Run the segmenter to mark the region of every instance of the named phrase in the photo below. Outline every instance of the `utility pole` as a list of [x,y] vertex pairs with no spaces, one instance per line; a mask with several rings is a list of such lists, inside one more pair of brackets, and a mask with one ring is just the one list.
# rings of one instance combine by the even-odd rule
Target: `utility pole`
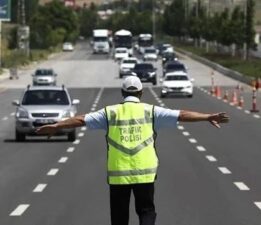
[[247,43],[246,37],[247,35],[246,33],[247,29],[246,25],[247,27],[247,22],[248,6],[248,0],[245,0],[244,9],[244,20],[245,34],[245,38],[243,46],[243,59],[246,60],[247,60],[247,46],[248,48]]
[[156,21],[155,6],[155,0],[152,0],[152,24],[153,28],[152,26],[153,34],[154,43],[156,40]]

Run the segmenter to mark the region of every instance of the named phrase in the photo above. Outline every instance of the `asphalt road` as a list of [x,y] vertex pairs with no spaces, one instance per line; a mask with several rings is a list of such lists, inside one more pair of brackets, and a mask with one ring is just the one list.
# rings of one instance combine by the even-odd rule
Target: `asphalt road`
[[[220,129],[216,129],[206,122],[200,123],[182,123],[174,130],[161,130],[158,135],[157,146],[160,163],[155,196],[156,208],[158,213],[157,224],[162,225],[261,225],[261,182],[260,178],[261,164],[261,143],[260,139],[261,127],[260,113],[253,114],[249,113],[250,101],[249,94],[251,90],[246,85],[244,95],[248,96],[247,106],[241,109],[231,105],[208,94],[210,82],[210,69],[185,57],[181,60],[189,67],[189,74],[195,78],[195,93],[193,99],[181,98],[159,98],[160,87],[154,87],[150,84],[145,84],[143,101],[165,107],[210,112],[225,111],[231,116],[231,122]],[[83,129],[78,129],[77,141],[73,143],[67,142],[63,137],[53,138],[49,141],[44,138],[29,138],[23,143],[15,143],[14,138],[14,116],[15,109],[11,104],[12,100],[19,98],[26,85],[31,82],[33,68],[20,72],[20,79],[15,81],[6,80],[0,83],[2,90],[0,96],[0,225],[99,225],[110,224],[108,188],[106,181],[106,148],[104,131],[90,131]],[[59,73],[59,82],[68,85],[72,97],[80,99],[81,103],[78,108],[78,113],[87,113],[121,101],[120,90],[121,81],[118,77],[118,65],[106,56],[98,55],[91,55],[88,46],[83,43],[78,45],[75,52],[62,54],[56,56],[47,62],[43,62],[36,67],[53,67]],[[215,78],[219,85],[226,90],[234,89],[238,82],[216,73]],[[139,224],[134,208],[132,198],[130,225]],[[161,72],[160,63],[156,63],[159,75]]]

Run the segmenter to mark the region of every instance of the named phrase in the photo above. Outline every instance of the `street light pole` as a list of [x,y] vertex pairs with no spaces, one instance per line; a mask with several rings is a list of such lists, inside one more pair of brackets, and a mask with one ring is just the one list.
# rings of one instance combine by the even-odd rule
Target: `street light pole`
[[245,0],[244,9],[244,20],[245,34],[245,38],[243,46],[243,59],[246,60],[247,60],[247,49],[246,34],[247,36],[246,31],[247,22],[248,6],[248,0]]
[[156,22],[155,7],[155,0],[152,0],[152,24],[153,28],[152,26],[153,30],[153,38],[155,42],[156,39]]

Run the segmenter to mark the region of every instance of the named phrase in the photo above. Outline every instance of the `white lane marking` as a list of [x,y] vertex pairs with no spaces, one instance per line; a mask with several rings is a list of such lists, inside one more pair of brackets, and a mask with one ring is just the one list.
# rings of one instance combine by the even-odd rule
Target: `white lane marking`
[[57,162],[62,163],[66,163],[68,159],[68,157],[61,157],[59,161]]
[[95,108],[96,108],[97,104],[95,103],[91,106]]
[[41,192],[46,188],[47,184],[38,184],[33,191],[34,192]]
[[78,134],[79,137],[83,137],[84,136],[84,132],[83,134],[82,132]]
[[260,118],[260,117],[258,114],[254,114],[253,117],[256,118]]
[[234,183],[238,188],[240,190],[244,191],[248,191],[251,189],[249,187],[242,182],[234,182]]
[[231,174],[231,171],[225,167],[218,167],[219,170],[224,174]]
[[201,152],[203,152],[207,150],[202,146],[197,146],[197,150]]
[[254,203],[261,211],[261,202],[254,202]]
[[59,170],[58,168],[54,168],[50,170],[47,174],[49,176],[55,176]]
[[11,115],[9,116],[14,116],[15,114],[15,112],[13,112],[9,114]]
[[81,127],[81,131],[86,131],[88,129],[85,127]]
[[73,143],[73,144],[78,145],[80,142],[79,138],[78,140],[77,138]]
[[184,130],[184,127],[182,126],[178,126],[179,131],[180,130]]
[[160,104],[161,107],[165,107],[165,104],[163,103]]
[[238,106],[237,105],[237,109],[242,110],[242,107]]
[[158,99],[158,103],[162,103],[162,100]]
[[2,120],[4,121],[8,120],[8,117],[3,117]]
[[221,100],[221,99],[220,95],[219,97],[216,98],[220,100]]
[[95,111],[96,108],[94,107],[92,108],[91,109],[92,112]]
[[75,148],[73,147],[69,147],[67,150],[67,152],[74,152]]
[[243,111],[247,114],[250,114],[250,111],[248,110]]
[[183,132],[182,132],[184,136],[189,136],[190,134],[191,133],[185,131]]
[[197,143],[197,140],[193,138],[191,138],[190,137],[189,142],[193,143]]
[[18,206],[10,215],[11,216],[21,216],[27,209],[30,205],[28,204],[22,204]]
[[216,162],[217,160],[214,156],[208,155],[205,157],[211,162]]

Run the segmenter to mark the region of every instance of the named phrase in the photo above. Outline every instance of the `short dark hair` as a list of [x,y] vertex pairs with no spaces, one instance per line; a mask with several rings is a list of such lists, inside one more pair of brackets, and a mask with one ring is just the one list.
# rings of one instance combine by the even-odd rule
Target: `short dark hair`
[[142,94],[142,90],[134,92],[128,92],[122,89],[121,88],[122,96],[125,98],[129,96],[138,97],[136,98],[141,98]]

